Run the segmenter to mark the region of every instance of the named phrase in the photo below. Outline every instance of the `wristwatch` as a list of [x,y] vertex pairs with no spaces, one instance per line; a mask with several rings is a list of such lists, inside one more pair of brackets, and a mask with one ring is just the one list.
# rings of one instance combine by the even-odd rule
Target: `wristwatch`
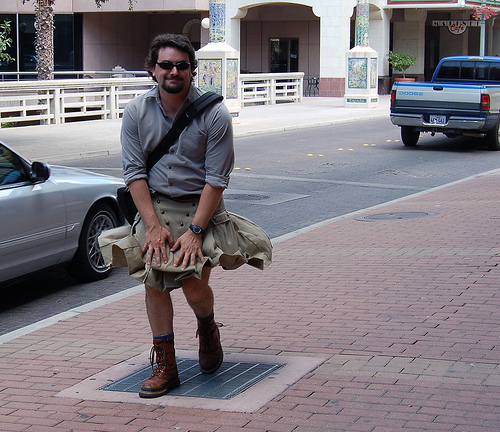
[[189,227],[190,230],[194,233],[198,235],[202,235],[204,233],[204,229],[201,227],[200,226],[191,224]]

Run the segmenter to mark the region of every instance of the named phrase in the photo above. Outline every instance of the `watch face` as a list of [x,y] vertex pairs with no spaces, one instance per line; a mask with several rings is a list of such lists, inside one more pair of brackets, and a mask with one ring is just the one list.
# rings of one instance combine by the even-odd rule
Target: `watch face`
[[190,228],[195,234],[201,234],[203,233],[203,229],[199,226],[195,225],[191,225]]

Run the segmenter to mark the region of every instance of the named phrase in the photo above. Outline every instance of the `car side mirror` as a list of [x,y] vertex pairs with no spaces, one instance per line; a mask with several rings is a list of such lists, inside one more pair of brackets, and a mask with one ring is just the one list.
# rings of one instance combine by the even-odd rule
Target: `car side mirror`
[[50,168],[46,163],[42,162],[36,162],[36,161],[32,163],[30,177],[32,182],[37,183],[45,182],[50,176]]

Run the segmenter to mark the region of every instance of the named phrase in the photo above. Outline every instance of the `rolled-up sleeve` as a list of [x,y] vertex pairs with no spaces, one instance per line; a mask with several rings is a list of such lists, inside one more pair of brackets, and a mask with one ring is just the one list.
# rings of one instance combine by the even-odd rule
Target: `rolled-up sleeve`
[[206,183],[214,187],[223,188],[227,188],[229,183],[230,175],[234,167],[234,150],[232,120],[231,116],[226,106],[222,103],[216,105],[216,109],[210,110],[207,120],[208,124],[208,138],[206,146],[205,165],[205,169],[206,173],[205,178]]
[[147,179],[146,161],[143,149],[140,142],[138,125],[136,121],[137,115],[133,112],[137,110],[133,104],[129,103],[125,108],[123,115],[121,132],[122,154],[122,163],[124,176],[124,180],[127,185],[136,180],[143,178]]

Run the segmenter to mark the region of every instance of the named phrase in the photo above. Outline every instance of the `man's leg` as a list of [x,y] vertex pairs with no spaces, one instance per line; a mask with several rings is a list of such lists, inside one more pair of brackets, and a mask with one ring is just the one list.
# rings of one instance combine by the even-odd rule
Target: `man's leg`
[[189,278],[183,281],[182,289],[189,305],[197,316],[202,317],[207,317],[213,312],[214,304],[214,296],[212,290],[209,285],[209,279],[211,271],[210,267],[204,267],[202,271],[202,278],[201,280],[194,277]]
[[170,292],[167,291],[163,292],[150,287],[146,285],[145,290],[145,298],[146,310],[151,329],[154,336],[169,334],[173,333],[173,307]]
[[151,398],[161,396],[180,385],[175,356],[173,326],[173,307],[170,294],[169,292],[162,292],[148,286],[146,286],[146,293],[145,300],[147,313],[153,335],[153,346],[150,359],[153,370],[152,374],[145,382],[141,388],[139,396],[145,398]]
[[214,319],[214,298],[213,293],[209,285],[209,280],[211,269],[204,266],[202,273],[202,279],[200,280],[193,277],[185,280],[183,283],[183,291],[188,303],[195,313],[198,321],[198,327],[197,334],[199,337],[199,357],[200,369],[202,373],[213,373],[217,371],[222,363],[223,359],[223,352],[220,341],[220,335],[218,327]]

